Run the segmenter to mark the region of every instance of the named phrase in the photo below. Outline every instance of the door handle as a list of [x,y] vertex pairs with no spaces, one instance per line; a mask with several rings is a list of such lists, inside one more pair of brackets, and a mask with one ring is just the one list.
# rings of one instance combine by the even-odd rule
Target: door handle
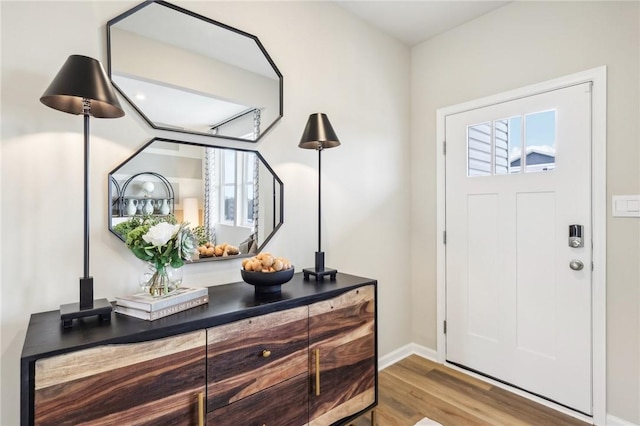
[[204,392],[200,392],[199,394],[198,392],[198,425],[200,426],[204,426],[204,415],[205,409]]
[[316,396],[320,396],[320,354],[319,349],[315,349],[315,364],[316,368],[315,383],[316,384],[315,389],[315,394]]
[[569,265],[572,270],[579,271],[583,269],[584,267],[584,266],[583,262],[577,259],[574,259],[570,261]]

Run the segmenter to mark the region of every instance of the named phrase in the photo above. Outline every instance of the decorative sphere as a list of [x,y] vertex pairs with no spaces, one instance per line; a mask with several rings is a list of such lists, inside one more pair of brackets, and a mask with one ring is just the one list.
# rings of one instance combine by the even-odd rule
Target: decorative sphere
[[154,182],[147,181],[142,184],[142,189],[146,194],[150,194],[154,191],[155,187],[156,186],[152,183]]

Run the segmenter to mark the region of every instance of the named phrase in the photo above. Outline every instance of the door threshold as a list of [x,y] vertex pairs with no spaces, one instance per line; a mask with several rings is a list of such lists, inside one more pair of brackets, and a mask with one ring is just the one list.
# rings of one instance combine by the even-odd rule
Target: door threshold
[[595,424],[592,416],[572,408],[545,397],[516,386],[504,381],[482,373],[473,369],[451,361],[446,360],[442,365],[465,374],[479,380],[505,390],[539,404],[577,419],[591,425]]

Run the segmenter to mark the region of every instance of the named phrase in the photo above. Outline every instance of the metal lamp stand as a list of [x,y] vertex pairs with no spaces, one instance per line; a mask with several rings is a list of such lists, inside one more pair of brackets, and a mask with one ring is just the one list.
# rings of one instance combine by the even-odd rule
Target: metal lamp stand
[[331,280],[335,280],[338,270],[330,268],[325,268],[324,259],[324,253],[321,249],[321,153],[323,149],[321,145],[318,149],[318,250],[315,254],[315,268],[307,268],[303,269],[304,279],[308,280],[310,276],[314,276],[316,281],[320,281],[324,279],[324,276],[329,276]]

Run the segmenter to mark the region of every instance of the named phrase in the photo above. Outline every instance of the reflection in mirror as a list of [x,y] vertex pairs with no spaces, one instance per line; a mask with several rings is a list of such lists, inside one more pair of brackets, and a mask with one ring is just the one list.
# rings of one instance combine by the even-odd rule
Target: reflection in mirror
[[108,22],[107,26],[109,73],[114,84],[129,102],[154,128],[255,142],[269,130],[282,116],[282,76],[257,37],[162,1],[146,2]]
[[[146,217],[162,218],[172,216],[179,222],[188,221],[193,228],[197,227],[202,239],[201,243],[207,242],[212,247],[226,244],[238,248],[241,256],[253,255],[260,251],[283,223],[283,183],[257,151],[216,147],[207,145],[155,138],[109,173],[109,229],[121,239],[125,239],[122,229],[132,220],[141,220]],[[227,259],[238,256],[222,257],[220,253],[201,253],[200,259]]]

